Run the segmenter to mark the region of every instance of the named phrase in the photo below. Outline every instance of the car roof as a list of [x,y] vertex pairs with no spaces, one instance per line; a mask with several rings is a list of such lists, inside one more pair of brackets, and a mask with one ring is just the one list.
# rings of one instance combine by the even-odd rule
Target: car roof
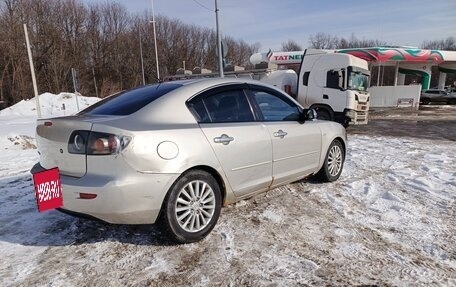
[[198,90],[202,90],[208,87],[213,86],[233,84],[247,84],[258,85],[271,88],[278,90],[277,88],[271,85],[257,80],[242,78],[236,78],[226,77],[222,78],[216,77],[218,78],[199,78],[170,81],[163,82],[141,86],[135,88],[130,90],[142,89],[145,90],[152,90],[156,89],[158,85],[163,87],[168,85],[179,86],[177,90],[182,88]]
[[231,84],[230,83],[234,84],[239,83],[256,84],[270,86],[266,84],[258,81],[244,78],[238,78],[226,77],[222,78],[218,77],[216,78],[205,78],[189,79],[173,81],[172,81],[168,83],[171,83],[180,84],[184,86],[191,85],[199,85],[197,84],[203,83],[206,85]]
[[[136,118],[149,121],[150,122],[171,124],[196,122],[193,115],[191,114],[186,105],[186,102],[194,96],[199,94],[207,90],[221,86],[233,84],[248,84],[257,85],[270,88],[284,94],[284,92],[271,85],[256,80],[246,79],[230,78],[211,78],[197,79],[181,80],[161,83],[164,85],[176,84],[182,86],[171,91],[164,96],[157,99],[135,113],[131,115]],[[151,85],[151,88],[155,88],[158,85]],[[290,97],[291,100],[295,100]]]

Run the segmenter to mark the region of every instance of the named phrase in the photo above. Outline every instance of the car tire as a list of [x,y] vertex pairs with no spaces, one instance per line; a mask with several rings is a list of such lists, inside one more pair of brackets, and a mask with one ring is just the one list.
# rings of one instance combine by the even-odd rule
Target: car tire
[[208,235],[212,230],[216,224],[220,214],[222,201],[220,188],[213,176],[206,172],[199,170],[192,170],[180,176],[170,189],[165,199],[162,209],[160,224],[162,229],[177,243],[189,243],[199,241]]
[[342,143],[336,139],[330,145],[327,151],[325,159],[323,165],[317,174],[316,173],[317,178],[324,182],[333,182],[339,178],[342,171],[345,158],[345,152]]
[[428,99],[421,99],[421,103],[422,105],[426,105],[430,104],[430,100]]

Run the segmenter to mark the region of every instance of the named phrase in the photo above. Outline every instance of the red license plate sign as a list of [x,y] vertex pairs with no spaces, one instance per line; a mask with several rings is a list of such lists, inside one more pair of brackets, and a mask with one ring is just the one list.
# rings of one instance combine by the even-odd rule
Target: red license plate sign
[[62,188],[61,186],[59,170],[58,168],[54,168],[49,170],[44,171],[33,174],[34,185],[36,197],[39,213],[50,209],[54,209],[63,206]]

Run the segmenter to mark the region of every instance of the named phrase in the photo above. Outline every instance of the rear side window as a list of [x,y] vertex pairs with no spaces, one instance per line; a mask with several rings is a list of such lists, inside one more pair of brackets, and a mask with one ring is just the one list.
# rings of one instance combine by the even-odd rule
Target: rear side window
[[80,112],[79,115],[128,115],[135,112],[162,96],[182,86],[181,84],[171,83],[162,83],[138,88],[122,92],[104,99]]
[[189,107],[197,119],[198,123],[210,123],[233,122],[247,122],[254,121],[254,117],[244,91],[241,89],[236,89],[234,90],[228,90],[219,92],[206,97],[199,97],[192,100],[188,103]]

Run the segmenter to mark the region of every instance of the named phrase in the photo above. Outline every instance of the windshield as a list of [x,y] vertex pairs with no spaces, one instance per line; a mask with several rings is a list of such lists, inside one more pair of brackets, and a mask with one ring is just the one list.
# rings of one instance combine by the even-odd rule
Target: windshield
[[119,93],[106,98],[87,108],[80,112],[79,115],[128,115],[135,112],[162,96],[177,88],[181,87],[181,84],[173,83],[160,83],[162,84],[157,84],[145,86],[122,92]]
[[351,71],[349,75],[348,82],[348,90],[367,91],[368,89],[369,79],[369,75],[362,73],[358,71]]

